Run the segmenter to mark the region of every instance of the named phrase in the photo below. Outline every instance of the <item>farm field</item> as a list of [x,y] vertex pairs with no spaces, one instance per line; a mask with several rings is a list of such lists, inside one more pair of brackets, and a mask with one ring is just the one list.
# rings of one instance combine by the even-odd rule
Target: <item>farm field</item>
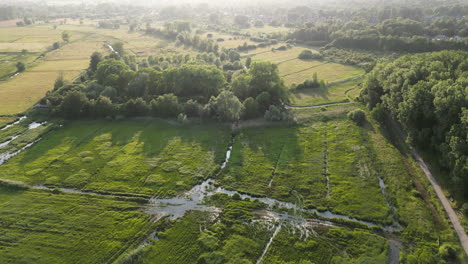
[[353,80],[342,83],[336,84],[321,88],[312,88],[297,90],[292,91],[291,100],[292,98],[292,105],[297,106],[310,106],[315,105],[335,103],[342,102],[352,99],[359,95],[360,90],[359,85],[362,80],[358,78],[357,80]]
[[[79,75],[81,71],[87,68],[89,64],[89,56],[95,51],[107,52],[102,46],[105,38],[89,34],[76,33],[72,33],[72,41],[59,49],[47,53],[44,58],[37,62],[30,68],[16,76],[0,83],[0,115],[12,115],[24,112],[45,95],[46,91],[50,90],[59,74],[63,74],[64,78],[69,80],[73,79]],[[42,30],[40,26],[35,26],[39,32]],[[82,37],[73,42],[74,37]],[[25,34],[28,32],[22,32],[23,28],[17,30]],[[29,30],[29,26],[24,28]]]
[[140,32],[129,33],[127,26],[116,30],[97,28],[93,25],[70,25],[61,25],[60,28],[71,32],[79,32],[83,34],[93,34],[101,38],[105,38],[110,44],[117,41],[122,41],[126,50],[138,57],[145,58],[151,55],[165,55],[163,56],[178,54],[197,54],[191,48],[177,47],[173,43],[146,35]]
[[279,50],[261,53],[253,56],[252,61],[270,61],[278,64],[280,75],[284,80],[286,85],[289,86],[292,84],[298,84],[308,79],[312,79],[314,73],[317,73],[319,79],[323,80],[327,83],[345,80],[364,74],[364,70],[359,68],[340,64],[314,60],[301,60],[297,58],[300,53],[305,48],[301,47],[294,47],[284,51]]
[[85,121],[71,123],[46,136],[29,150],[17,156],[0,168],[1,178],[24,182],[34,185],[58,186],[98,192],[136,194],[148,196],[171,196],[186,190],[210,176],[219,168],[230,140],[230,135],[227,129],[218,125],[194,125],[188,128],[168,124],[162,121],[131,121],[112,123]]
[[87,263],[102,263],[116,258],[136,241],[140,240],[148,231],[151,225],[149,216],[138,210],[144,205],[130,200],[120,200],[115,198],[76,194],[68,194],[46,191],[24,189],[20,186],[1,184],[0,189],[0,231],[2,235],[0,239],[0,263],[82,263],[84,255]]

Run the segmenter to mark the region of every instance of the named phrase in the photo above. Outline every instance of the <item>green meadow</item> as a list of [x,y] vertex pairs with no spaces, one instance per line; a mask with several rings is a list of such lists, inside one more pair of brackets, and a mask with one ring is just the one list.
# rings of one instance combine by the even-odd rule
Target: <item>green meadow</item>
[[151,120],[147,121],[128,121],[116,122],[94,121],[81,121],[68,123],[52,133],[46,135],[28,151],[22,153],[0,167],[1,178],[19,181],[34,185],[58,186],[98,192],[134,194],[149,196],[172,196],[179,192],[188,190],[194,185],[213,175],[219,168],[230,140],[230,134],[226,127],[214,124],[180,126],[161,121]]
[[[273,127],[252,128],[241,130],[236,138],[231,159],[226,170],[222,172],[218,180],[221,185],[227,188],[237,190],[255,195],[272,197],[277,199],[301,204],[305,207],[310,208],[326,209],[363,219],[380,222],[387,222],[388,210],[384,197],[381,193],[375,166],[371,158],[369,141],[365,131],[347,119],[345,115],[332,116],[330,120],[314,122],[292,127]],[[329,178],[329,182],[327,187],[327,173]]]
[[1,184],[0,189],[0,263],[106,263],[115,259],[137,241],[140,241],[151,228],[150,217],[139,210],[143,205],[130,200],[121,200],[113,198],[76,194],[66,194],[48,191],[30,190],[15,186]]

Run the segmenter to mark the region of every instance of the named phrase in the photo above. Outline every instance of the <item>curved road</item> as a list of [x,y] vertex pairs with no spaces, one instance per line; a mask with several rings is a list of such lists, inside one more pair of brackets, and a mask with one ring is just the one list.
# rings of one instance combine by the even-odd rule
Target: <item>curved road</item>
[[[459,238],[461,244],[464,250],[466,255],[468,255],[468,237],[463,227],[462,226],[456,213],[451,206],[450,203],[444,194],[440,186],[435,179],[430,171],[428,166],[417,152],[411,146],[407,144],[408,147],[413,157],[417,162],[430,182],[443,206]],[[405,138],[406,138],[399,125],[393,118],[389,117],[392,125],[397,132],[401,139],[406,142]]]

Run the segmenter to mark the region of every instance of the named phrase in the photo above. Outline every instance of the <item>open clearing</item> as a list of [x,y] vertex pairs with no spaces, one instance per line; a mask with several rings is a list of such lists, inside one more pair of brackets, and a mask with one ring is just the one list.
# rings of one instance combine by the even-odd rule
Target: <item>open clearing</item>
[[312,88],[297,90],[292,91],[292,105],[297,106],[309,106],[342,102],[352,99],[359,95],[360,91],[359,84],[362,80],[357,79],[325,87],[317,88]]
[[308,79],[312,79],[314,73],[317,73],[319,79],[329,83],[349,79],[364,74],[364,70],[356,67],[322,61],[312,60],[302,60],[298,59],[298,55],[306,48],[300,47],[295,47],[283,51],[279,50],[260,53],[253,56],[252,61],[270,61],[278,64],[279,71],[284,80],[286,85],[298,84]]

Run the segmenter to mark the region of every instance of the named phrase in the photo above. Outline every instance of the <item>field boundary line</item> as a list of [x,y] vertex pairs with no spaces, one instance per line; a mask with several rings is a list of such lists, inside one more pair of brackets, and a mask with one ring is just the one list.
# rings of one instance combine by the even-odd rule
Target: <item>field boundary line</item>
[[326,63],[322,63],[318,65],[317,65],[307,68],[303,69],[299,71],[283,75],[279,76],[281,77],[285,77],[288,76],[302,72],[315,68],[322,66],[326,64],[328,64],[328,62],[324,62]]

